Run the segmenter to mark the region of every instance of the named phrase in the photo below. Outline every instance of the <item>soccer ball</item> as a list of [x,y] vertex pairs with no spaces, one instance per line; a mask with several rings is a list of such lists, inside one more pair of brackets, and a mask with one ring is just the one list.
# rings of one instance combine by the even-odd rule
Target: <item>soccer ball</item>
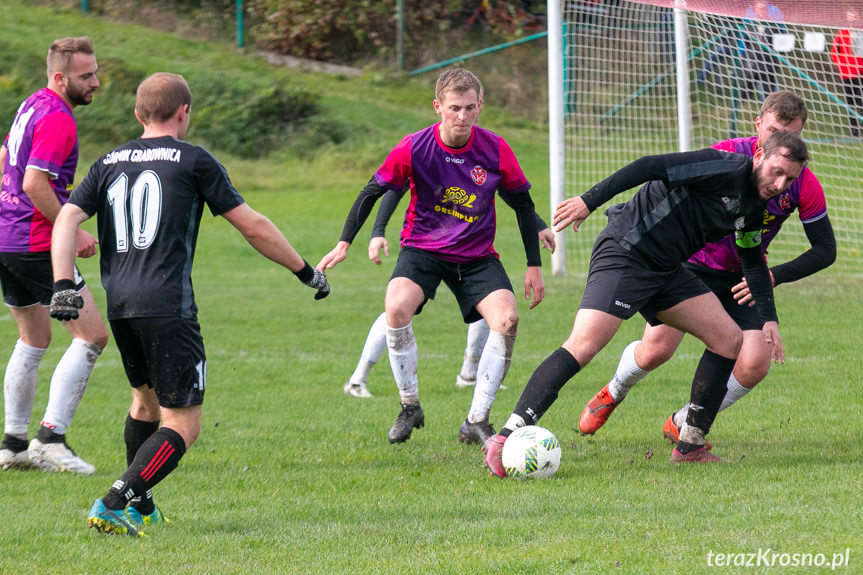
[[524,426],[514,431],[505,442],[502,451],[502,463],[508,476],[520,479],[543,478],[550,478],[555,474],[560,464],[561,450],[560,443],[553,433],[543,427],[535,426]]

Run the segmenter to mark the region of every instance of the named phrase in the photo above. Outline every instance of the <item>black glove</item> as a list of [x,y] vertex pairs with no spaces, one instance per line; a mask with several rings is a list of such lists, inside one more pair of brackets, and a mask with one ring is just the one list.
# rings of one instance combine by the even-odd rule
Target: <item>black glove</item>
[[50,316],[62,321],[68,321],[78,319],[79,315],[78,310],[84,306],[83,298],[79,295],[72,280],[65,279],[55,282],[53,288],[53,295],[50,304]]
[[316,301],[328,296],[330,292],[330,288],[325,274],[317,269],[313,268],[306,261],[304,269],[294,273],[300,280],[304,284],[317,290],[317,292],[314,297]]

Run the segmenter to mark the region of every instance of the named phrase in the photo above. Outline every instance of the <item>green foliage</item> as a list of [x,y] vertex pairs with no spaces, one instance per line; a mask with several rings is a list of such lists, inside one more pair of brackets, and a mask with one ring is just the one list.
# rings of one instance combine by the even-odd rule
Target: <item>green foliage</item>
[[[221,74],[203,74],[196,78],[197,94],[193,102],[193,127],[190,134],[207,142],[218,149],[225,150],[242,157],[265,155],[272,150],[287,145],[288,136],[300,137],[304,132],[305,123],[319,111],[310,94],[300,90],[294,90],[283,84],[256,86],[239,84],[229,77]],[[314,142],[303,141],[315,147],[321,144],[317,137]]]
[[[396,0],[249,0],[248,5],[256,23],[254,33],[257,40],[269,49],[282,53],[311,58],[344,62],[355,62],[371,58],[390,57],[394,51],[396,28]],[[405,0],[405,35],[419,45],[425,40],[443,32],[449,28],[452,14],[460,14],[467,3],[463,0],[446,0],[431,3],[420,0]]]
[[[276,149],[302,149],[308,154],[321,146],[344,140],[344,129],[332,120],[314,118],[319,112],[316,95],[306,90],[293,86],[284,78],[271,82],[254,78],[240,80],[230,72],[192,69],[185,75],[193,90],[192,135],[203,144],[215,150],[229,151],[239,157],[255,157],[265,155]],[[135,58],[119,56],[99,56],[99,76],[101,87],[91,106],[81,106],[76,110],[79,132],[88,136],[88,143],[103,151],[139,135],[142,127],[133,119],[136,86],[151,72]],[[20,103],[32,92],[45,86],[44,60],[29,50],[23,50],[0,34],[0,120],[5,127],[9,125]],[[97,55],[112,53],[97,45]]]

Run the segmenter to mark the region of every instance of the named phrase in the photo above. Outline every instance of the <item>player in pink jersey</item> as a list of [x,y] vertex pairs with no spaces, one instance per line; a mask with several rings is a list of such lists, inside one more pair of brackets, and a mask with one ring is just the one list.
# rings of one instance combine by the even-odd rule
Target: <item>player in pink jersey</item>
[[532,309],[545,297],[534,208],[529,192],[530,185],[505,139],[477,125],[482,105],[483,88],[477,77],[465,69],[446,70],[437,80],[433,108],[442,121],[402,139],[360,193],[349,214],[339,242],[317,265],[320,270],[330,269],[345,259],[351,243],[377,200],[388,190],[399,190],[409,181],[410,201],[401,235],[401,251],[386,292],[385,307],[390,364],[398,387],[402,409],[387,437],[392,444],[407,441],[414,429],[424,426],[424,414],[420,405],[417,372],[417,347],[411,325],[412,319],[434,295],[442,280],[455,295],[466,324],[485,317],[490,331],[478,365],[477,383],[468,415],[459,431],[459,440],[481,444],[495,432],[489,420],[490,410],[510,364],[519,319],[513,288],[493,247],[495,232],[495,192],[505,195],[516,213],[527,257],[527,270],[524,283],[525,300],[533,296]]
[[[692,256],[686,265],[716,293],[726,310],[743,330],[743,346],[728,381],[720,411],[732,405],[766,377],[771,364],[770,349],[761,335],[760,325],[745,281],[741,281],[741,266],[735,250],[733,237],[729,236],[717,242],[711,243]],[[811,247],[791,261],[769,268],[773,287],[809,276],[832,264],[836,257],[836,242],[828,216],[824,192],[818,180],[806,166],[790,187],[766,203],[762,235],[762,250],[766,255],[768,246],[790,214],[797,211]],[[683,332],[665,324],[654,326],[647,324],[641,340],[631,342],[624,350],[614,377],[585,406],[579,424],[580,432],[591,435],[600,428],[634,385],[649,373],[670,359],[682,341]],[[771,134],[779,130],[787,130],[800,134],[807,118],[807,110],[803,100],[789,91],[778,91],[766,98],[755,121],[756,136],[723,141],[712,146],[717,149],[751,156]],[[664,435],[673,442],[678,442],[679,430],[686,418],[688,404],[668,418],[663,428]]]
[[[50,387],[48,404],[37,435],[28,445],[27,434],[36,391],[37,369],[52,337],[48,306],[52,296],[53,281],[50,257],[50,244],[54,218],[69,198],[78,158],[77,132],[72,110],[77,106],[91,104],[93,92],[98,88],[97,65],[92,42],[88,37],[56,39],[49,50],[47,58],[47,87],[36,92],[21,104],[8,135],[0,148],[2,183],[0,190],[0,278],[4,299],[19,327],[19,338],[6,367],[4,382],[5,410],[4,434],[0,450],[0,469],[36,467],[45,470],[92,474],[95,467],[77,456],[66,442],[65,435],[85,391],[94,364],[108,340],[107,330],[98,312],[92,295],[80,275],[76,273],[75,282],[84,304],[79,319],[66,325],[74,339],[55,368]],[[81,230],[77,237],[77,256],[90,257],[96,253],[96,238]]]

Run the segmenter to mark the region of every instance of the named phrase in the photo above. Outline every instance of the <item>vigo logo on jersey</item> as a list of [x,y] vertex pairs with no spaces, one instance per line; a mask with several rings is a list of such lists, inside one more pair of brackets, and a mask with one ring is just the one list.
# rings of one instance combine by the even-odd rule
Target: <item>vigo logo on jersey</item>
[[457,205],[471,209],[476,198],[476,194],[470,194],[469,197],[467,192],[459,187],[451,186],[444,191],[443,202],[451,202]]
[[476,166],[470,170],[470,174],[474,182],[478,185],[483,185],[487,179],[487,171],[480,166]]

